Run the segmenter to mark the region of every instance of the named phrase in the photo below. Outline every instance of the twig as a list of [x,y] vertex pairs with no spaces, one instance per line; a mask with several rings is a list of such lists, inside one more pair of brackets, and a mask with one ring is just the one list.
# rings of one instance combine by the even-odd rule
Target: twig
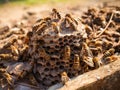
[[31,88],[40,89],[38,86],[34,86],[29,84],[16,82],[16,84],[24,86]]
[[109,20],[109,21],[106,26],[101,33],[96,36],[96,38],[100,37],[105,31],[106,29],[107,31],[107,29],[110,24],[114,14],[114,12],[113,12]]

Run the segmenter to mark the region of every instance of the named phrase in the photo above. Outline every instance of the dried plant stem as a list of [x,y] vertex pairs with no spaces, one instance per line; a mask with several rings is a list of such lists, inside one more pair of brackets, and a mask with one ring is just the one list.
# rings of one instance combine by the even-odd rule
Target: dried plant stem
[[16,82],[16,84],[24,86],[33,88],[40,89],[38,86],[34,86],[29,84],[24,83],[20,83]]
[[110,18],[109,21],[104,29],[101,33],[96,36],[96,38],[100,37],[105,31],[106,29],[107,31],[107,29],[110,24],[113,17],[114,13],[112,13]]

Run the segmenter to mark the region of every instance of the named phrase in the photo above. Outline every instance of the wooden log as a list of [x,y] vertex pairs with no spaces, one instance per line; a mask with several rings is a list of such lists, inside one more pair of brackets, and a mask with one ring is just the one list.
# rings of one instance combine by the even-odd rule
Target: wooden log
[[[78,76],[78,77],[75,78],[70,81],[67,82],[67,85],[64,85],[62,88],[59,84],[52,87],[52,90],[119,90],[120,86],[119,81],[120,83],[120,59],[118,60],[116,60],[116,61],[109,64],[101,67],[97,69],[83,74]],[[57,87],[58,85],[58,89]],[[50,88],[49,90],[51,90]]]

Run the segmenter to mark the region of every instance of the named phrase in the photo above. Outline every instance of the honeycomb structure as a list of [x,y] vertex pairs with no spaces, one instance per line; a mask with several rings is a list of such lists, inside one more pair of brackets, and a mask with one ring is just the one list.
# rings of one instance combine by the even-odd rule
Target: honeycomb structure
[[2,26],[0,29],[0,45],[1,43],[0,48],[0,60],[5,61],[18,61],[20,55],[20,53],[21,55],[24,50],[22,50],[25,44],[24,42],[25,40],[26,35],[25,37],[25,31],[22,29],[17,27],[9,28],[9,26],[5,25],[6,26]]
[[[82,43],[81,43],[84,39],[81,33],[81,29],[76,28],[80,26],[77,25],[78,22],[74,20],[73,19],[68,13],[65,17],[65,18],[60,19],[55,17],[51,17],[46,19],[46,18],[41,20],[41,21],[36,23],[33,27],[33,31],[31,32],[29,45],[29,50],[28,52],[32,60],[34,60],[36,64],[35,71],[36,72],[34,72],[37,77],[38,80],[46,86],[50,86],[61,81],[60,76],[60,74],[64,71],[68,73],[68,76],[72,77],[81,73],[82,73],[82,71],[81,67],[78,66],[76,70],[74,63],[75,62],[74,60],[81,58],[79,57]],[[84,62],[80,61],[82,65],[82,63]],[[39,23],[39,25],[36,24]],[[55,12],[54,14],[56,14]]]
[[[106,6],[108,7],[90,8],[80,17],[82,18],[74,19],[70,14],[66,14],[64,17],[55,9],[53,9],[49,17],[44,18],[37,20],[33,27],[31,32],[30,25],[35,21],[28,19],[27,24],[16,25],[11,28],[7,27],[9,26],[0,27],[0,82],[0,86],[4,85],[4,86],[3,89],[9,86],[13,88],[16,84],[22,83],[20,82],[26,83],[31,86],[37,87],[42,90],[46,90],[50,86],[60,82],[64,85],[72,78],[77,76],[83,73],[100,67],[101,66],[109,63],[119,59],[120,57],[120,7],[112,7]],[[5,80],[6,84],[3,84],[1,80]]]
[[[119,46],[114,40],[112,41],[109,39],[116,39],[120,37],[120,33],[115,31],[114,32],[115,35],[111,35],[110,38],[106,30],[101,36],[97,37],[97,33],[98,35],[100,31],[100,28],[104,28],[109,21],[110,17],[108,14],[110,13],[110,16],[112,12],[110,11],[111,9],[106,8],[106,12],[102,11],[105,9],[95,10],[97,9],[92,9],[90,8],[81,18],[82,23],[74,19],[70,14],[66,14],[64,18],[62,17],[61,16],[59,12],[55,9],[52,10],[52,13],[50,17],[47,17],[39,20],[33,25],[33,29],[32,32],[29,32],[29,48],[28,52],[29,56],[35,63],[33,70],[33,71],[38,82],[44,86],[48,87],[61,81],[61,76],[60,76],[62,72],[66,72],[70,78],[71,78],[88,71],[99,67],[104,64],[106,64],[102,62],[106,62],[107,58],[102,58],[105,56],[109,57],[113,55],[115,52],[119,53],[119,52],[115,50]],[[108,28],[109,30],[107,31],[111,31],[113,28],[110,27],[113,23],[113,27],[115,28],[114,23],[118,24],[118,21],[114,21],[117,19],[113,20],[111,24]],[[109,53],[109,49],[113,49],[113,53],[112,55],[110,51]],[[104,13],[103,16],[100,17],[101,13]],[[114,45],[110,44],[114,41]],[[110,62],[110,57],[108,61]],[[117,13],[113,14],[116,15],[116,14]]]
[[[4,26],[0,26],[0,88],[1,86],[3,90],[4,89],[8,90],[8,87],[11,90],[13,90],[12,86],[13,86],[15,82],[20,78],[17,77],[21,77],[23,73],[25,77],[26,73],[26,72],[24,74],[25,68],[29,68],[29,66],[31,71],[31,64],[28,64],[28,61],[27,64],[24,64],[27,62],[22,62],[25,61],[25,54],[28,46],[27,45],[27,40],[26,31],[22,28],[20,28],[16,26],[17,27],[12,27],[5,25]],[[27,65],[28,65],[27,67],[23,67]]]

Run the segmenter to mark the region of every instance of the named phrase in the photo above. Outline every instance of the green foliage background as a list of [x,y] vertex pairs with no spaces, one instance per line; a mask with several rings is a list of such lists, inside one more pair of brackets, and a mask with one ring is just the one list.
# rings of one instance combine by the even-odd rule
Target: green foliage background
[[69,3],[69,0],[0,0],[0,4],[12,3],[17,4],[17,3],[21,4],[25,4],[32,5],[30,4],[34,5],[32,4],[38,4],[51,3],[63,2],[67,2],[68,1]]

